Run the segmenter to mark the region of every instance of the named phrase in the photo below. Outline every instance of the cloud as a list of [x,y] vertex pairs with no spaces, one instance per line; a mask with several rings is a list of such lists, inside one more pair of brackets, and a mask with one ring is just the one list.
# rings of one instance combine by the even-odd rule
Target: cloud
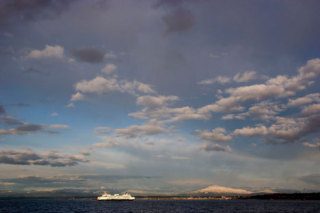
[[76,93],[71,96],[71,101],[76,101],[83,100],[85,96],[85,94],[97,94],[99,95],[108,93],[113,92],[117,92],[128,93],[134,95],[138,94],[139,93],[144,93],[146,94],[151,93],[155,93],[155,92],[150,85],[142,83],[143,82],[135,81],[119,80],[115,77],[106,78],[101,76],[98,76],[91,80],[84,80],[77,83],[76,83],[74,87],[75,87]]
[[312,143],[305,142],[302,144],[306,147],[310,148],[319,149],[320,151],[320,142],[318,138],[318,142]]
[[256,101],[261,101],[265,100],[269,98],[282,98],[295,95],[299,91],[304,90],[308,86],[313,83],[313,79],[320,75],[320,58],[310,60],[303,66],[298,69],[298,74],[292,77],[288,77],[283,75],[279,75],[266,81],[264,84],[256,84],[248,86],[242,86],[234,88],[230,88],[226,90],[228,96],[221,98],[214,103],[208,105],[200,108],[198,112],[205,113],[214,112],[229,111],[238,111],[243,109],[240,104],[244,102],[253,100]]
[[170,103],[178,100],[179,98],[176,96],[139,96],[136,101],[137,105],[145,106],[146,107],[151,108],[162,107],[166,106]]
[[30,132],[39,131],[43,129],[43,126],[42,125],[34,124],[24,124],[22,125],[17,127],[15,130],[18,132],[24,133],[25,132]]
[[235,120],[235,119],[239,120],[243,120],[247,118],[259,119],[264,120],[270,120],[275,119],[276,115],[277,115],[286,108],[284,105],[280,104],[273,103],[271,102],[265,101],[256,104],[250,107],[249,108],[247,112],[240,113],[236,114],[228,114],[223,116],[222,119],[225,120]]
[[150,108],[146,107],[142,109],[143,110],[137,112],[129,113],[129,116],[140,119],[152,119],[168,123],[169,122],[176,122],[188,120],[208,120],[210,117],[210,115],[204,113],[200,113],[195,109],[191,107],[187,106],[181,107],[168,107],[164,106],[162,107]]
[[236,136],[264,136],[271,142],[277,143],[290,142],[294,142],[310,134],[314,133],[319,132],[320,119],[320,115],[312,115],[314,116],[295,118],[277,117],[275,122],[268,127],[263,125],[259,125],[254,127],[245,127],[234,130],[233,135]]
[[256,71],[246,71],[244,72],[235,74],[232,78],[227,76],[218,76],[214,78],[206,79],[199,82],[198,83],[198,84],[203,85],[210,85],[216,83],[222,84],[226,84],[232,82],[232,81],[240,83],[247,82],[260,78],[262,78],[261,77],[257,75]]
[[149,122],[151,123],[148,123],[140,125],[133,125],[126,128],[122,128],[116,129],[115,130],[116,135],[119,136],[123,137],[130,138],[145,136],[158,134],[163,133],[169,131],[159,124],[154,122]]
[[81,81],[77,83],[76,83],[75,87],[76,91],[83,93],[94,93],[101,94],[116,91],[120,91],[121,89],[117,79],[113,78],[108,79],[101,76],[97,76],[97,77],[93,79],[88,81],[86,80]]
[[199,129],[197,132],[200,138],[207,141],[218,142],[227,142],[231,140],[232,140],[232,136],[226,134],[226,130],[223,128],[215,128],[210,131],[206,130],[200,131]]
[[257,79],[257,75],[256,71],[246,71],[243,73],[237,73],[233,78],[234,81],[237,82],[249,82],[249,81]]
[[202,148],[205,151],[210,152],[214,151],[219,152],[231,152],[231,150],[230,146],[222,146],[218,144],[211,143],[207,143],[203,145]]
[[151,93],[155,93],[155,92],[149,84],[146,84],[135,80],[133,81],[129,81],[123,80],[125,81],[120,81],[120,86],[122,91],[125,92],[129,93],[133,93],[133,94],[137,92],[140,93],[150,94]]
[[56,45],[54,46],[46,45],[44,49],[42,50],[34,50],[30,51],[27,55],[27,58],[37,59],[46,58],[63,58],[64,56],[64,49],[62,46]]
[[78,92],[77,91],[74,95],[73,93],[70,100],[73,101],[80,101],[85,99],[85,97],[82,93]]
[[251,127],[245,127],[238,129],[235,130],[234,133],[235,136],[244,136],[248,137],[260,135],[267,135],[268,133],[268,128],[264,126],[260,125],[261,126]]
[[81,155],[72,155],[62,154],[53,151],[49,152],[38,153],[28,149],[29,150],[1,150],[0,153],[0,162],[1,164],[24,165],[38,165],[55,167],[59,167],[74,166],[80,163],[85,162],[89,162]]
[[183,8],[179,8],[173,10],[169,13],[164,16],[163,19],[163,20],[166,25],[166,33],[179,32],[187,31],[193,27],[195,21],[195,17],[194,16],[189,10]]
[[75,49],[72,51],[72,55],[79,61],[90,63],[100,63],[104,61],[104,57],[105,53],[98,49],[94,48],[82,48],[78,49]]
[[267,120],[274,119],[276,115],[278,115],[279,112],[283,111],[285,107],[281,105],[275,104],[277,103],[267,102],[261,102],[250,107],[248,111],[248,115],[249,117],[258,118],[263,120]]
[[106,64],[102,69],[101,71],[106,74],[112,74],[117,68],[118,67],[114,64]]
[[225,84],[231,82],[231,79],[229,77],[223,76],[217,76],[219,77],[209,79],[203,80],[199,82],[198,83],[198,84],[203,85],[210,85],[216,83]]
[[47,126],[51,129],[65,129],[69,128],[69,126],[65,124],[54,124]]
[[[0,105],[0,123],[2,123],[8,125],[16,126],[17,125],[22,125],[26,123],[22,121],[7,114],[6,111],[4,107]],[[0,131],[1,133],[1,128]]]
[[58,130],[69,128],[69,126],[64,124],[58,124],[46,125],[34,124],[22,123],[24,124],[19,124],[17,127],[9,129],[0,129],[0,136],[3,135],[22,135],[26,134],[39,132],[56,133],[58,132]]
[[289,99],[288,107],[289,106],[293,106],[295,107],[304,105],[314,103],[319,103],[320,101],[320,93],[311,93],[313,94],[309,94],[305,96],[293,99]]
[[8,125],[21,125],[25,123],[20,120],[8,115],[4,114],[5,115],[0,115],[0,122],[5,124]]
[[176,96],[153,96],[150,95],[146,96],[139,96],[136,101],[137,105],[143,106],[144,108],[137,112],[130,113],[129,116],[136,118],[141,119],[155,120],[167,123],[170,122],[175,122],[187,120],[205,120],[209,119],[208,114],[200,114],[197,110],[193,108],[188,106],[178,107],[171,107],[169,106],[180,98]]
[[313,105],[309,105],[303,108],[302,113],[302,114],[307,115],[316,114],[320,112],[320,104],[311,104]]

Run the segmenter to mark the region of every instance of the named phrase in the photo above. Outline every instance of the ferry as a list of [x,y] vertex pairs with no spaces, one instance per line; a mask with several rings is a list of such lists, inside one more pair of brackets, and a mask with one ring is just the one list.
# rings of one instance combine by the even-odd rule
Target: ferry
[[98,199],[96,200],[101,201],[131,201],[135,200],[135,197],[131,196],[129,193],[119,194],[109,194],[105,192],[100,196],[96,198]]

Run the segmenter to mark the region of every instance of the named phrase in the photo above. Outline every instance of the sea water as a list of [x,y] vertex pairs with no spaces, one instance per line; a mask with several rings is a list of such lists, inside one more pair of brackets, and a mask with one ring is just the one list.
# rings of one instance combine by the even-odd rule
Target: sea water
[[198,212],[227,213],[231,213],[235,212],[240,213],[251,213],[255,212],[262,213],[266,212],[271,213],[320,213],[320,201],[308,201],[266,200],[230,200],[226,201],[208,200],[142,200],[118,202],[109,202],[97,201],[94,199],[52,199],[36,199],[26,198],[22,199],[2,198],[0,201],[0,212],[10,213],[19,212],[23,212],[30,213],[34,212],[57,213],[66,213],[71,212],[76,213],[85,212],[100,213],[104,212],[127,213],[131,212],[146,213],[162,212],[166,213],[191,212]]

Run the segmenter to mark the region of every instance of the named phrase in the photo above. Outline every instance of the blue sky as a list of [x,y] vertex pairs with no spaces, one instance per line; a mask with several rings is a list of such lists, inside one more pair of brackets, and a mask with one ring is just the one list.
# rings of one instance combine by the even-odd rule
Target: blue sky
[[185,1],[181,0],[129,1],[96,0],[92,1],[49,1],[5,0],[0,3],[0,167],[0,190],[4,193],[35,190],[40,191],[70,189],[92,190],[111,189],[117,191],[128,190],[134,192],[183,192],[195,190],[210,185],[244,188],[254,191],[265,190],[320,190],[319,152],[320,98],[319,88],[320,62],[320,16],[317,9],[320,5],[318,1]]

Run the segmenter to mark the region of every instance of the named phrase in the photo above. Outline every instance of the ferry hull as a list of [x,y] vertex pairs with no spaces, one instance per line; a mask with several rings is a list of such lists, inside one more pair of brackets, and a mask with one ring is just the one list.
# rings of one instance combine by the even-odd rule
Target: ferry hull
[[98,197],[97,200],[100,201],[133,201],[136,199],[132,198],[112,198]]

